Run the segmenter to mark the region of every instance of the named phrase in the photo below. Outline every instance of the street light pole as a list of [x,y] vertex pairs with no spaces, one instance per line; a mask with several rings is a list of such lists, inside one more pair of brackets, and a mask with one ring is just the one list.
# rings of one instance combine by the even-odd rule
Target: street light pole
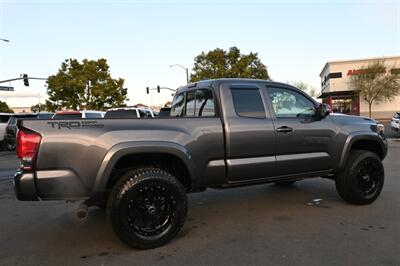
[[186,72],[186,80],[188,85],[189,83],[189,73],[188,68],[185,67],[179,64],[174,64],[169,66],[172,67],[177,66],[185,70]]

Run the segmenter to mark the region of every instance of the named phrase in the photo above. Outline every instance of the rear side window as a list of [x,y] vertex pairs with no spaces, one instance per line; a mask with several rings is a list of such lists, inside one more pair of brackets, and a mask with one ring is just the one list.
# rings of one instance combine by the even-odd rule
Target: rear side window
[[178,94],[174,97],[170,113],[170,116],[175,117],[182,116],[183,114],[184,105],[185,99],[184,93],[179,93],[181,94]]
[[199,89],[201,90],[196,90],[196,107],[195,116],[202,117],[211,117],[215,116],[214,100],[213,99],[212,91],[207,89]]
[[187,92],[186,101],[186,115],[184,116],[190,117],[195,115],[195,110],[196,104],[195,106],[196,98],[196,92],[194,91],[189,91],[191,92]]
[[236,113],[240,116],[252,118],[265,118],[265,111],[262,99],[259,90],[255,88],[232,88],[231,90],[234,106]]
[[187,92],[186,101],[186,116],[189,117],[211,117],[215,116],[214,105],[214,103],[211,90],[205,89],[200,89],[193,91]]

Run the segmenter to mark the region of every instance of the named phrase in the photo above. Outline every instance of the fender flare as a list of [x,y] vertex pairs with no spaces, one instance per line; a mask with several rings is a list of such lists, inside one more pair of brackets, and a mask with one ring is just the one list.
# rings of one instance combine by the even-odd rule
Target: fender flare
[[195,166],[188,151],[182,146],[178,144],[170,142],[158,141],[157,142],[153,141],[149,142],[143,141],[139,141],[135,142],[128,142],[120,143],[114,146],[108,151],[103,160],[100,167],[95,179],[93,192],[95,195],[99,193],[103,193],[106,189],[107,184],[113,169],[118,160],[123,157],[127,155],[143,153],[162,153],[172,155],[177,157],[183,162],[187,169],[189,173],[190,177],[189,177],[192,181],[196,178],[195,171]]
[[344,169],[346,164],[347,158],[348,160],[350,150],[353,144],[357,141],[361,140],[374,141],[378,143],[384,157],[386,156],[387,150],[387,145],[384,140],[380,137],[378,133],[367,131],[356,131],[358,132],[353,132],[349,134],[345,142],[343,149],[341,153],[338,167],[338,171],[340,171]]

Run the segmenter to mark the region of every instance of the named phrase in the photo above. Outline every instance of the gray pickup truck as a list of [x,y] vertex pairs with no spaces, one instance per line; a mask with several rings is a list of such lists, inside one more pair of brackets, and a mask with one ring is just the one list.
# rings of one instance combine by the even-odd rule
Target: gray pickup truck
[[107,217],[113,229],[120,239],[132,247],[144,249],[157,247],[167,243],[177,235],[184,223],[187,212],[187,193],[203,191],[207,188],[225,188],[255,184],[274,183],[281,185],[289,185],[304,178],[319,177],[329,178],[335,181],[338,194],[347,202],[360,205],[372,203],[381,193],[384,181],[384,170],[382,162],[387,153],[387,142],[376,121],[363,117],[331,114],[327,105],[317,103],[305,93],[289,85],[261,80],[237,79],[217,79],[198,82],[179,88],[174,97],[169,117],[154,119],[97,119],[22,121],[18,122],[17,154],[22,164],[14,179],[16,195],[19,200],[83,200],[78,216],[85,217],[88,206],[106,207]]

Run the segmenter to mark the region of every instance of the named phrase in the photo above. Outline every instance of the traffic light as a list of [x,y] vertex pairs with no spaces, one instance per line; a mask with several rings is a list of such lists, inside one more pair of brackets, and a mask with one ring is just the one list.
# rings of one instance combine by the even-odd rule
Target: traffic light
[[23,74],[23,81],[25,86],[29,86],[29,82],[28,75],[27,74]]
[[149,94],[149,87],[146,87],[146,93]]
[[157,92],[160,93],[160,86],[158,84],[157,88]]

